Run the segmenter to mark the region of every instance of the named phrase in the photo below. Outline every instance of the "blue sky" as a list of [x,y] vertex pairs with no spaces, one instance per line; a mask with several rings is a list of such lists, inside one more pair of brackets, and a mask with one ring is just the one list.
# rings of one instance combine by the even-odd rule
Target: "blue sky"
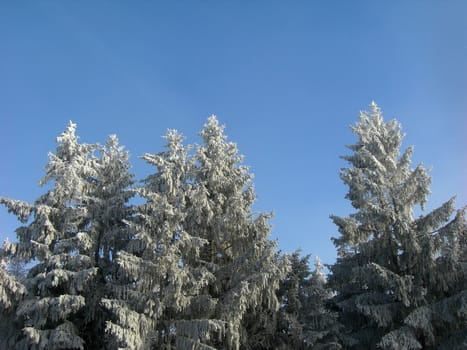
[[[349,127],[357,121],[359,113],[374,99],[383,110],[386,120],[398,118],[407,134],[405,145],[415,145],[414,165],[421,162],[432,169],[433,184],[428,209],[435,207],[457,193],[459,207],[466,204],[467,151],[467,1],[457,1],[184,1],[4,1],[0,2],[0,152],[1,173],[0,195],[33,202],[44,191],[37,184],[43,174],[48,152],[55,150],[55,139],[72,119],[77,125],[81,142],[104,142],[109,134],[115,133],[132,155],[133,170],[140,180],[151,171],[138,157],[146,152],[159,152],[163,144],[161,137],[169,127],[177,129],[187,136],[189,143],[200,141],[197,135],[209,115],[216,113],[230,139],[236,143],[255,176],[254,182],[258,199],[254,209],[274,212],[272,237],[279,240],[279,248],[289,252],[299,247],[306,253],[320,256],[325,263],[333,263],[336,253],[330,237],[338,235],[329,214],[348,215],[352,209],[344,198],[347,191],[338,176],[339,169],[347,164],[338,157],[347,153],[345,145],[355,142]],[[3,208],[0,212],[0,239],[14,239],[14,230],[19,224]]]

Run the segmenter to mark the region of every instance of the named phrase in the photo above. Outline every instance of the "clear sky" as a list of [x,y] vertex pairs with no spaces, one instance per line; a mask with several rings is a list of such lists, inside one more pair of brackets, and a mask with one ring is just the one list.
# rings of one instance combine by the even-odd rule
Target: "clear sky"
[[[345,198],[346,190],[338,176],[339,169],[347,164],[338,157],[348,153],[345,146],[356,141],[348,128],[358,120],[358,113],[375,100],[382,109],[386,120],[397,118],[406,134],[405,145],[415,145],[414,163],[422,162],[432,170],[433,185],[428,208],[433,208],[457,193],[459,207],[467,204],[466,182],[467,178],[467,1],[336,1],[221,1],[101,1],[0,1],[0,165],[0,195],[33,202],[44,190],[37,185],[43,175],[48,151],[55,151],[55,139],[72,119],[77,125],[81,142],[104,142],[109,134],[115,133],[132,155],[133,170],[139,180],[152,171],[137,156],[162,151],[161,137],[169,127],[186,134],[189,143],[201,141],[197,135],[209,115],[216,114],[230,139],[236,143],[255,176],[254,182],[258,199],[254,210],[274,211],[272,238],[279,240],[280,249],[289,252],[299,247],[306,253],[320,256],[325,263],[333,263],[336,253],[330,237],[338,235],[329,214],[348,215],[352,210]],[[0,207],[0,239],[14,239],[15,219]]]

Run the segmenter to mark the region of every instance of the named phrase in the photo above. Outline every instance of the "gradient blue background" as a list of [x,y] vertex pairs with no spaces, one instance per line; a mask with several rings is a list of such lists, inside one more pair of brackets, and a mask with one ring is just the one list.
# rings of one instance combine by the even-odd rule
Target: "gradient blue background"
[[[433,186],[427,209],[436,207],[453,195],[458,193],[458,207],[467,204],[466,182],[467,80],[467,1],[460,1],[170,1],[39,1],[0,1],[0,165],[0,195],[33,202],[44,191],[37,184],[43,174],[48,152],[55,150],[55,137],[62,132],[69,120],[76,121],[81,142],[102,142],[113,132],[132,154],[133,170],[140,180],[152,170],[137,156],[162,151],[163,140],[159,137],[169,128],[176,128],[188,137],[188,142],[200,142],[197,134],[210,114],[217,114],[230,139],[236,143],[255,176],[254,181],[258,199],[254,210],[274,211],[272,237],[279,240],[279,248],[289,252],[299,247],[305,252],[320,256],[325,263],[333,263],[336,253],[329,237],[338,235],[329,214],[346,215],[353,211],[344,197],[347,190],[338,177],[339,169],[347,164],[338,157],[349,152],[344,146],[356,141],[348,127],[357,121],[359,113],[374,99],[382,109],[387,120],[397,117],[407,135],[404,146],[415,145],[414,166],[420,162],[432,168]],[[0,211],[0,238],[14,240],[15,219],[3,207]]]

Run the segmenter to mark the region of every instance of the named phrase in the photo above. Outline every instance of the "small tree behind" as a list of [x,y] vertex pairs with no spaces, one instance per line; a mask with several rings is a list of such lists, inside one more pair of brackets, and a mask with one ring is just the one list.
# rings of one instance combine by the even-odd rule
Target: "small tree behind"
[[280,349],[340,349],[338,338],[340,334],[340,327],[337,321],[337,313],[328,309],[328,303],[333,295],[328,288],[324,269],[318,257],[316,257],[313,272],[309,266],[309,255],[301,256],[300,251],[296,251],[290,256],[291,270],[282,283],[278,291],[278,295],[281,306],[277,314],[277,329],[275,334],[274,347]]

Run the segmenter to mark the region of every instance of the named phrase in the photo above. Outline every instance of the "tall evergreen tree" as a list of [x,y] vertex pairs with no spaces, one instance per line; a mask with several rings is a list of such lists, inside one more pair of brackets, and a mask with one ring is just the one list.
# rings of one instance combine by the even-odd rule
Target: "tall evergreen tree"
[[113,270],[112,266],[113,256],[122,245],[120,241],[126,240],[124,220],[131,216],[126,203],[132,195],[128,188],[132,182],[132,177],[129,173],[128,155],[119,147],[116,137],[111,137],[104,147],[100,147],[101,158],[93,156],[98,145],[80,144],[75,133],[76,125],[70,122],[66,130],[57,138],[58,146],[55,154],[50,154],[50,160],[46,167],[47,173],[40,183],[51,188],[33,204],[4,198],[0,201],[26,225],[16,230],[19,242],[6,244],[5,250],[12,259],[21,259],[35,263],[24,282],[28,293],[20,302],[16,311],[17,321],[23,330],[23,336],[16,346],[20,349],[77,349],[102,347],[104,324],[106,318],[100,305],[100,299],[107,291],[106,286]]
[[176,335],[179,343],[182,339],[174,330],[180,328],[178,324],[182,313],[186,312],[191,297],[197,294],[200,287],[206,284],[207,271],[204,267],[196,269],[186,263],[188,259],[197,260],[201,246],[205,243],[202,239],[193,236],[185,229],[186,205],[189,195],[189,185],[188,177],[192,164],[188,157],[188,150],[182,143],[183,137],[175,131],[170,130],[165,137],[167,140],[166,151],[155,154],[145,154],[142,158],[148,163],[156,168],[156,172],[145,179],[143,185],[136,190],[138,194],[145,202],[136,208],[135,216],[130,224],[134,237],[117,259],[119,267],[115,288],[117,298],[104,300],[104,304],[114,315],[114,319],[107,323],[107,330],[114,340],[109,342],[112,347],[123,347],[131,349],[168,348],[174,345]]
[[95,145],[79,144],[75,131],[76,125],[70,122],[67,128],[57,140],[58,144],[56,154],[49,154],[50,160],[46,167],[47,173],[41,181],[41,185],[50,184],[51,188],[33,204],[4,198],[0,201],[23,222],[27,223],[30,217],[30,223],[17,229],[18,242],[4,245],[6,252],[16,258],[38,262],[30,270],[24,282],[27,289],[27,295],[20,303],[16,312],[17,317],[23,329],[23,338],[17,344],[18,349],[84,349],[84,341],[75,322],[78,313],[86,304],[85,298],[82,294],[89,282],[95,275],[97,270],[88,254],[91,244],[91,238],[85,230],[87,223],[87,211],[84,204],[87,199],[87,179],[95,175],[92,155]]
[[236,145],[228,141],[216,117],[211,115],[200,134],[204,144],[198,146],[194,157],[195,165],[192,181],[192,193],[187,211],[186,230],[207,242],[201,249],[200,258],[186,263],[195,267],[205,266],[213,277],[201,290],[199,296],[191,301],[190,307],[199,311],[190,317],[199,320],[196,328],[191,321],[189,330],[179,328],[178,332],[184,334],[193,341],[201,341],[200,336],[192,329],[204,329],[207,323],[220,338],[204,336],[203,342],[210,346],[223,349],[256,348],[261,347],[261,337],[255,337],[250,331],[247,315],[256,318],[257,324],[267,323],[264,310],[274,310],[279,306],[275,292],[288,269],[288,262],[277,254],[274,242],[268,240],[270,229],[268,222],[270,215],[262,213],[255,215],[251,208],[255,198],[252,182],[252,175],[248,173],[248,168],[242,165],[242,157],[238,153]]
[[[466,324],[465,311],[448,312],[454,301],[465,303],[465,244],[465,214],[461,211],[454,215],[454,199],[450,200],[438,208],[415,219],[414,213],[419,205],[423,211],[429,192],[430,178],[422,165],[410,168],[411,148],[400,154],[400,149],[403,137],[398,121],[384,122],[380,109],[372,102],[370,112],[361,112],[359,121],[352,129],[358,138],[357,144],[349,146],[352,155],[343,157],[352,167],[342,169],[341,178],[349,188],[347,196],[356,212],[347,217],[332,216],[341,236],[333,240],[339,252],[337,263],[331,267],[330,285],[337,291],[335,300],[341,311],[341,320],[356,343],[343,344],[348,348],[420,349],[436,347],[444,342],[443,338],[458,332],[465,334]],[[443,311],[436,316],[435,311]]]
[[112,283],[116,278],[117,268],[116,257],[133,238],[128,225],[133,216],[133,207],[128,203],[135,194],[132,188],[134,175],[130,172],[129,155],[119,143],[118,139],[115,135],[111,135],[103,146],[98,147],[99,156],[94,163],[96,175],[88,179],[88,198],[86,204],[88,215],[87,231],[91,239],[90,249],[88,253],[98,271],[91,282],[92,286],[85,295],[87,304],[81,314],[85,321],[81,332],[88,348],[103,348],[105,339],[104,334],[107,321],[110,317],[108,311],[102,304],[102,299],[111,297],[113,293]]

